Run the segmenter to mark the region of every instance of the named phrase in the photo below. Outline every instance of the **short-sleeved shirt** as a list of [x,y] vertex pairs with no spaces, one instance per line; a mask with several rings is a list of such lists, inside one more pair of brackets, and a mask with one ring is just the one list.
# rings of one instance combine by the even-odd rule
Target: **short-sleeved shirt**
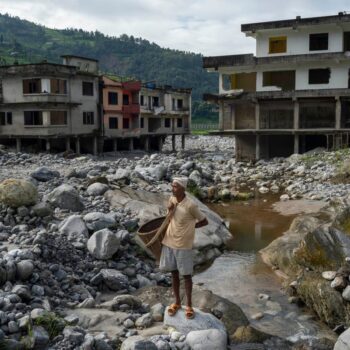
[[162,244],[171,248],[176,249],[192,249],[194,239],[195,231],[195,225],[197,221],[201,221],[206,218],[201,212],[196,204],[190,199],[186,196],[179,204],[176,199],[173,195],[169,200],[169,204],[172,203],[176,205],[175,211],[167,229],[165,236],[162,242]]

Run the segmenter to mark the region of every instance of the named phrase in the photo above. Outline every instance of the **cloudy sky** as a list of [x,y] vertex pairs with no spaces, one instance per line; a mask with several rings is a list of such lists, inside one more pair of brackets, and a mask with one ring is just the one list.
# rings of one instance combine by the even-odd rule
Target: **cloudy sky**
[[91,31],[97,30],[112,36],[118,36],[124,33],[149,40],[165,47],[200,53],[207,55],[219,55],[239,53],[248,53],[254,51],[254,39],[246,38],[240,31],[240,24],[247,23],[293,18],[297,15],[304,17],[310,17],[324,15],[334,15],[341,11],[350,11],[350,5],[349,0],[248,0],[241,1],[227,0],[94,0],[30,0],[0,0],[0,12],[5,13],[53,28],[63,29],[68,27],[79,28]]

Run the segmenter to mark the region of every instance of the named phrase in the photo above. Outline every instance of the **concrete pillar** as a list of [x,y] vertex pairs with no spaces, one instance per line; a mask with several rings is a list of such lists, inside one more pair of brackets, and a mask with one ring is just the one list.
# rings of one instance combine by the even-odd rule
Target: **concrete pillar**
[[148,136],[145,137],[145,141],[144,148],[145,146],[145,151],[148,152],[150,151],[150,137]]
[[230,104],[231,118],[231,129],[234,130],[236,129],[236,119],[235,110],[235,106],[233,103],[231,106]]
[[76,153],[79,154],[80,154],[80,139],[78,136],[76,139]]
[[20,138],[16,138],[16,152],[21,152],[21,140]]
[[93,155],[96,156],[98,155],[98,138],[95,136],[93,139]]
[[134,140],[135,139],[131,138],[129,140],[129,151],[133,151],[134,149]]
[[258,160],[260,159],[260,135],[256,135],[256,153],[255,157],[257,161]]
[[255,105],[255,117],[256,129],[259,130],[260,128],[260,106],[258,102]]
[[176,145],[175,140],[176,142],[176,136],[174,135],[172,135],[172,151],[176,151]]
[[51,146],[50,139],[46,139],[46,146],[45,144],[46,148],[46,152],[48,152],[49,154]]
[[299,135],[294,135],[294,154],[299,154]]
[[68,136],[65,141],[66,141],[66,148],[65,146],[66,150],[66,151],[70,151],[70,139]]
[[335,120],[335,129],[340,129],[341,127],[341,102],[338,96],[336,99],[336,103]]
[[162,136],[159,136],[158,141],[158,146],[160,153],[162,151],[163,143],[163,141]]
[[182,149],[185,149],[185,135],[181,135],[181,145]]
[[295,130],[299,129],[299,118],[300,112],[299,114],[300,108],[299,103],[300,102],[296,101],[294,103],[294,114],[293,125],[293,129]]
[[222,131],[224,130],[224,103],[223,101],[219,101],[219,130]]
[[113,151],[116,152],[117,152],[117,140],[115,137],[113,140]]

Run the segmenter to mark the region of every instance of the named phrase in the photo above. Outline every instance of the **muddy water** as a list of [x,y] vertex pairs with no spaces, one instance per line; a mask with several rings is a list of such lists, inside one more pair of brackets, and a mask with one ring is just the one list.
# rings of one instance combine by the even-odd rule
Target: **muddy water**
[[[287,229],[296,215],[282,215],[272,209],[272,205],[279,199],[275,196],[263,197],[265,199],[259,198],[246,202],[236,202],[207,205],[225,219],[234,238],[229,250],[220,257],[207,269],[194,277],[194,282],[202,284],[215,293],[226,298],[240,306],[254,326],[263,331],[293,340],[311,337],[336,336],[322,324],[315,320],[314,316],[309,310],[300,308],[288,302],[288,298],[281,289],[281,281],[271,269],[263,263],[258,253],[259,250],[265,247],[272,241],[283,234]],[[270,296],[270,300],[266,301],[259,299],[259,294],[266,294]],[[258,313],[263,313],[263,318],[257,321],[252,318]]]

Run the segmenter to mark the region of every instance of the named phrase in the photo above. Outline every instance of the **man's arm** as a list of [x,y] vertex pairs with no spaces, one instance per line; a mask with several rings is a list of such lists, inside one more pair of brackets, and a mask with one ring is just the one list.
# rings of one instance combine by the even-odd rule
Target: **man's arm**
[[205,218],[195,224],[195,228],[200,228],[205,226],[208,225],[208,221],[207,218]]

